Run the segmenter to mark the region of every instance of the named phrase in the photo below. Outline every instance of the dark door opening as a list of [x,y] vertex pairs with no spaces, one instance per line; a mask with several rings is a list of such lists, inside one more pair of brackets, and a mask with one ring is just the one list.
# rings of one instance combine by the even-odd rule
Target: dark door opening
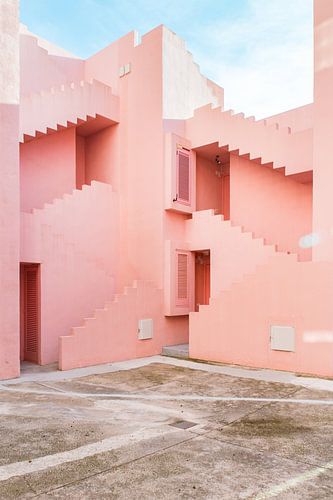
[[226,169],[226,171],[222,172],[222,213],[224,217],[224,220],[230,220],[230,176],[229,169]]
[[20,340],[20,357],[22,361],[24,360],[36,363],[40,363],[40,268],[39,264],[20,264]]
[[201,251],[195,252],[195,310],[198,311],[199,309],[199,305],[208,305],[210,296],[210,251],[208,250]]

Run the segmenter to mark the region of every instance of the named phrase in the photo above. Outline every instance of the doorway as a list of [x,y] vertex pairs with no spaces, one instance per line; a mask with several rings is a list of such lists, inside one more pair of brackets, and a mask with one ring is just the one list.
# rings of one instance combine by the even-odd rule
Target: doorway
[[21,263],[20,266],[20,357],[21,361],[29,361],[35,363],[40,363],[40,264]]
[[210,250],[204,250],[195,252],[195,311],[199,311],[199,305],[208,305],[210,297]]
[[224,217],[224,220],[230,220],[230,173],[229,168],[227,168],[222,171],[222,213]]

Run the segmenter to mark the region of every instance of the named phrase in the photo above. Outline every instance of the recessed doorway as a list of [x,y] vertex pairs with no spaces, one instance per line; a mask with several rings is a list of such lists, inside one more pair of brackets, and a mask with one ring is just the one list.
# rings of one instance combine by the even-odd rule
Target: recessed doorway
[[35,363],[40,363],[40,264],[21,263],[20,268],[20,357],[21,361],[29,361]]
[[198,311],[200,305],[208,305],[210,297],[210,250],[204,250],[195,252],[195,311]]

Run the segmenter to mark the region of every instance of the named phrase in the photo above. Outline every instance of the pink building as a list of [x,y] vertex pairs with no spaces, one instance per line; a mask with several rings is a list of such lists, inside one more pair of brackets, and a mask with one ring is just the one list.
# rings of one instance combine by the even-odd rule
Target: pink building
[[0,249],[0,379],[19,376],[21,359],[43,364],[58,362],[61,370],[158,354],[164,346],[188,343],[191,358],[333,377],[333,173],[331,155],[333,140],[333,3],[329,0],[314,0],[315,71],[313,103],[260,121],[223,109],[224,90],[203,76],[180,38],[162,25],[140,38],[131,32],[88,59],[80,60],[19,27],[16,1],[4,0],[0,4],[0,30],[3,43],[0,61]]

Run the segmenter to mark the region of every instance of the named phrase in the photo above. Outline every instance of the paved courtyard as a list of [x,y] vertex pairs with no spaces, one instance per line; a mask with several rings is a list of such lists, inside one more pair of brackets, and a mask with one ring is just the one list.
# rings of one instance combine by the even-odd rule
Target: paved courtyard
[[59,372],[48,369],[26,370],[20,380],[0,383],[0,498],[141,499],[207,498],[212,499],[263,499],[270,498],[293,499],[333,499],[333,382],[258,371],[195,363],[156,356],[148,359],[70,372]]

